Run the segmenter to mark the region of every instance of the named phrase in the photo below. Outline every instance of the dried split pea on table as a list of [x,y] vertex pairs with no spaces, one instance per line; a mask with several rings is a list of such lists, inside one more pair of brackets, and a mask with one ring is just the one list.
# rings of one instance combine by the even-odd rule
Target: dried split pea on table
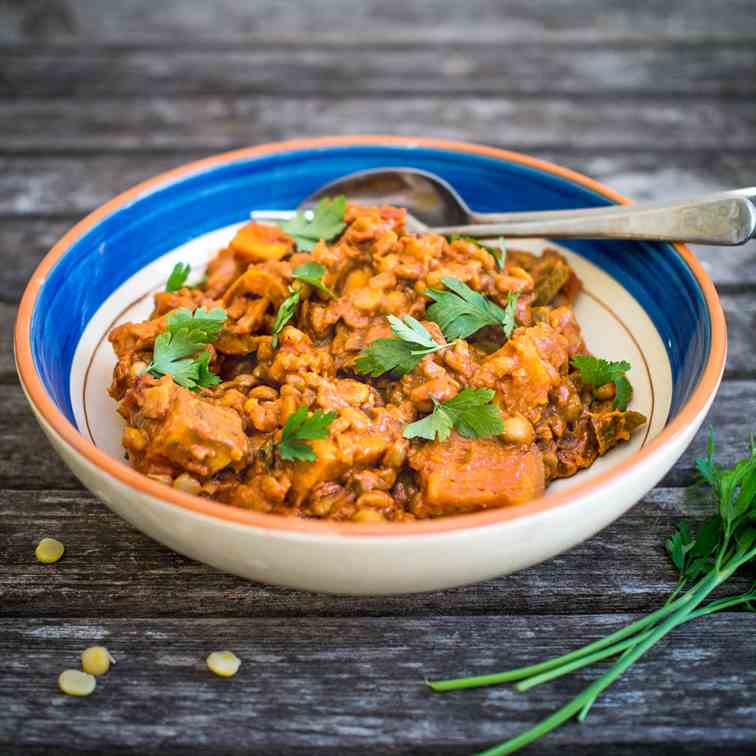
[[76,670],[69,669],[64,671],[59,675],[58,682],[60,688],[64,693],[74,696],[88,696],[94,691],[96,684],[96,678],[90,674]]
[[35,555],[38,561],[45,564],[55,563],[61,558],[64,552],[64,545],[59,541],[55,539],[46,537],[40,541],[35,550]]
[[236,674],[242,661],[231,651],[221,651],[219,652],[212,652],[207,658],[207,665],[209,669],[217,675],[223,677],[230,677]]
[[101,646],[94,646],[86,649],[81,655],[82,668],[84,672],[94,676],[99,676],[105,674],[109,670],[111,663],[115,663],[115,661],[106,648]]

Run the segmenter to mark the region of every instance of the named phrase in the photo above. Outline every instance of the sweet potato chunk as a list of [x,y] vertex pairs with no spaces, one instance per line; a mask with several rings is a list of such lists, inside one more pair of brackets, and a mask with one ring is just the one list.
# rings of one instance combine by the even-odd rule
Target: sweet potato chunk
[[153,460],[161,460],[204,477],[212,475],[230,465],[240,466],[246,458],[248,441],[239,415],[230,408],[217,405],[175,384],[167,376],[152,386],[142,382],[129,391],[118,407],[128,424],[124,432],[124,439],[140,437],[140,444],[128,443],[127,448],[139,458],[133,461],[145,469],[150,469]]
[[517,504],[533,499],[543,494],[545,484],[543,463],[540,451],[534,446],[524,449],[506,445],[495,439],[467,439],[454,433],[446,442],[427,444],[412,456],[411,465],[419,473],[425,505],[430,516],[447,515]]
[[280,260],[293,250],[293,239],[277,227],[264,225],[252,222],[242,227],[231,241],[231,247],[234,251],[237,259],[242,262],[248,263],[264,262],[270,260]]

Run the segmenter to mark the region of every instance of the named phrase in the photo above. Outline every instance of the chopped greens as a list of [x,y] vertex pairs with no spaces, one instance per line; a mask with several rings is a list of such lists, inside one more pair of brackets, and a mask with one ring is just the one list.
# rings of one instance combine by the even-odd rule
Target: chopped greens
[[392,331],[397,338],[377,339],[361,352],[355,363],[356,370],[359,374],[377,377],[387,373],[403,375],[412,371],[425,355],[448,348],[452,344],[437,344],[424,326],[412,316],[405,315],[401,320],[393,315],[386,316],[391,324]]
[[272,344],[273,348],[277,348],[278,344],[278,336],[286,324],[294,317],[301,298],[300,293],[289,287],[290,295],[283,301],[278,310],[276,316],[272,329]]
[[336,299],[336,294],[323,283],[323,278],[328,270],[319,263],[313,261],[309,261],[292,270],[294,278],[310,285],[325,293],[330,299]]
[[298,248],[305,251],[311,251],[320,240],[330,241],[342,232],[346,226],[344,218],[347,203],[346,197],[342,195],[332,199],[326,198],[321,199],[312,211],[312,218],[308,221],[308,211],[300,211],[291,219],[279,222],[279,227],[294,238]]
[[615,397],[613,401],[613,408],[625,411],[632,396],[632,386],[624,375],[631,367],[627,361],[612,362],[587,355],[579,355],[572,358],[571,363],[578,371],[583,382],[595,388],[602,386],[608,383],[613,383],[615,387]]
[[320,409],[309,415],[308,406],[301,405],[288,419],[282,430],[281,438],[276,448],[282,459],[293,461],[316,461],[316,456],[307,440],[323,439],[327,437],[329,427],[337,416],[336,412],[323,413]]
[[152,360],[146,370],[154,376],[170,375],[178,385],[194,390],[200,387],[209,387],[220,383],[220,378],[208,369],[210,354],[203,348],[217,338],[227,317],[225,311],[218,307],[209,312],[199,308],[193,312],[186,308],[180,308],[168,315],[166,322],[167,327],[155,340]]
[[465,438],[484,438],[500,434],[503,429],[503,419],[497,406],[491,403],[495,393],[492,389],[465,389],[452,399],[442,402],[434,401],[435,407],[431,414],[406,426],[403,435],[407,439],[418,438],[445,441],[454,428]]
[[180,290],[185,284],[191,270],[191,266],[189,263],[177,262],[167,280],[165,288],[166,292],[174,292]]
[[465,339],[486,326],[501,326],[506,338],[510,338],[515,326],[515,314],[518,295],[509,292],[506,308],[502,308],[495,303],[456,278],[444,276],[442,281],[447,290],[428,289],[425,294],[435,301],[427,310],[428,317],[439,325],[448,340]]

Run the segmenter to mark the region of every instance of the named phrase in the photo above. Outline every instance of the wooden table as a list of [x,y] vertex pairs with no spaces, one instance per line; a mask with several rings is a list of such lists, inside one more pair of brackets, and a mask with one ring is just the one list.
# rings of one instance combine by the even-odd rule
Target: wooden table
[[[703,431],[673,471],[632,511],[600,535],[544,565],[475,586],[431,594],[382,598],[328,597],[251,584],[179,557],[130,528],[87,493],[51,451],[26,406],[12,364],[11,333],[17,300],[36,263],[67,227],[101,202],[145,177],[213,152],[292,136],[392,131],[466,139],[527,151],[584,172],[637,199],[677,196],[756,183],[756,6],[752,0],[578,0],[311,2],[173,0],[0,0],[0,718],[0,754],[28,754],[78,751],[151,753],[464,754],[512,735],[541,718],[592,679],[590,671],[519,695],[504,687],[437,696],[422,687],[422,677],[505,668],[566,650],[659,605],[674,580],[661,544],[682,514],[698,522],[707,511],[684,494],[704,445]],[[602,697],[585,725],[570,724],[530,749],[529,754],[756,754],[756,626],[751,615],[728,613],[680,628]],[[742,454],[756,411],[756,244],[739,249],[697,249],[718,286],[728,317],[731,346],[724,383],[710,416],[725,463]],[[58,671],[77,665],[78,652],[94,642],[106,644],[119,662],[90,699],[67,699],[55,688]],[[234,680],[215,679],[203,666],[208,651],[229,647],[244,660]],[[34,544],[48,534],[66,542],[66,557],[52,568],[33,559]]]

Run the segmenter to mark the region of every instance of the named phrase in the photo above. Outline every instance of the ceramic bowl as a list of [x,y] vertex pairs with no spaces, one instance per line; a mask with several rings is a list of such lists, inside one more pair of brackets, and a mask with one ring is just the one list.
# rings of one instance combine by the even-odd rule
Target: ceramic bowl
[[180,553],[248,579],[310,590],[358,594],[377,594],[433,590],[470,583],[517,570],[560,553],[597,532],[629,509],[672,468],[703,421],[720,381],[726,356],[726,323],[713,285],[691,252],[682,245],[574,240],[561,244],[586,286],[575,307],[589,348],[596,354],[632,362],[633,407],[649,416],[649,424],[631,442],[610,452],[587,471],[551,486],[544,497],[524,505],[402,525],[364,525],[279,517],[235,508],[185,494],[141,475],[124,463],[114,403],[104,394],[115,361],[104,338],[114,323],[147,316],[150,294],[162,286],[175,260],[189,260],[198,266],[226,242],[254,208],[291,208],[316,188],[346,173],[383,166],[409,166],[434,172],[450,182],[473,208],[482,211],[550,209],[597,206],[627,201],[610,189],[569,170],[521,154],[457,142],[389,137],[304,139],[246,149],[195,162],[142,183],[102,206],[70,230],[42,261],[24,293],[18,316],[15,341],[18,371],[29,402],[51,443],[80,480],[113,510],[137,528]]

